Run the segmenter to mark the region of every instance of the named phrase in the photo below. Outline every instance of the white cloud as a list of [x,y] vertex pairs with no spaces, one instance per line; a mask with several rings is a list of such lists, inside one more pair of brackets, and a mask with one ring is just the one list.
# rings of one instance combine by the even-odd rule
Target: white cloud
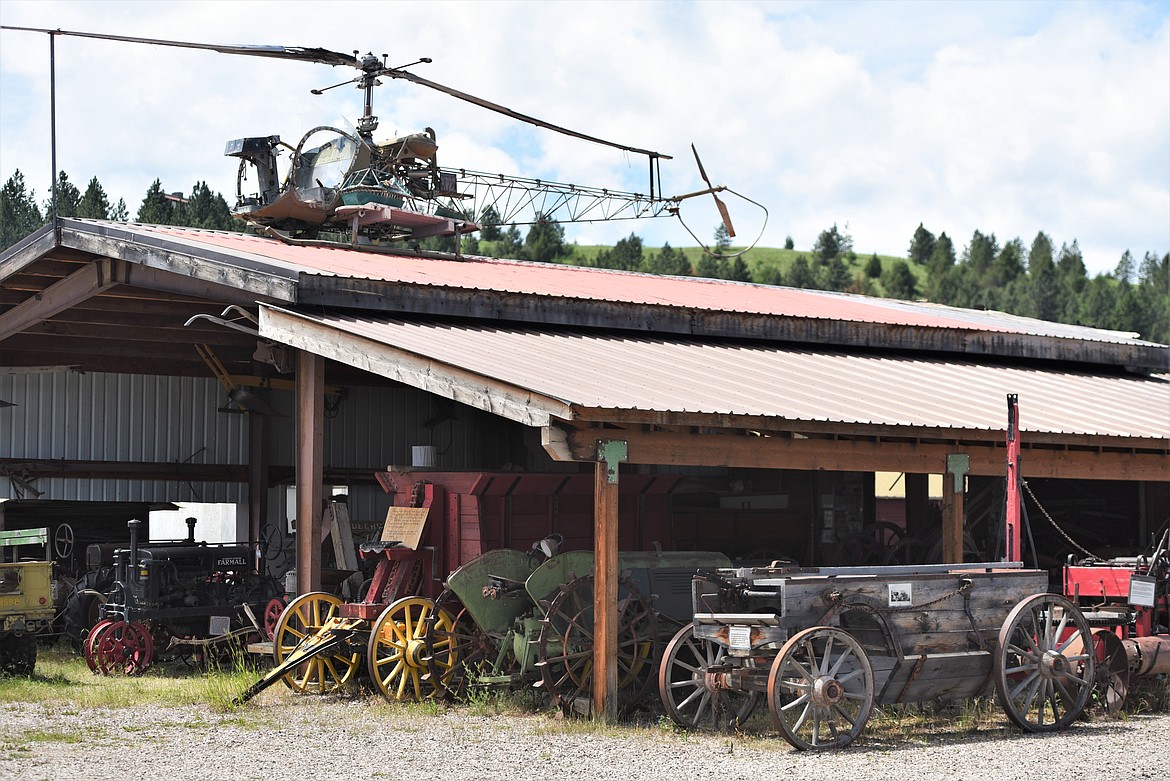
[[[688,147],[694,141],[712,178],[766,204],[772,215],[762,243],[777,246],[790,234],[799,247],[810,247],[821,229],[848,224],[858,251],[903,254],[918,223],[951,236],[960,249],[975,229],[1026,242],[1042,229],[1059,243],[1078,239],[1091,271],[1110,270],[1126,247],[1138,254],[1170,250],[1170,11],[1164,3],[671,3],[342,3],[176,2],[159,4],[3,1],[2,23],[219,43],[256,43],[386,51],[393,66],[427,55],[435,61],[412,69],[425,77],[594,136],[675,155],[662,165],[662,187],[671,194],[702,187]],[[233,198],[236,166],[221,154],[229,138],[277,133],[294,145],[306,129],[360,113],[360,94],[347,85],[314,97],[308,92],[351,77],[343,68],[57,37],[58,164],[82,185],[93,175],[133,210],[155,176],[170,190],[185,190],[200,179]],[[534,129],[414,85],[394,81],[375,92],[382,134],[436,128],[442,164],[642,192],[647,189],[646,163],[639,157]],[[19,167],[42,196],[49,181],[47,36],[4,31],[0,40],[0,176]],[[611,242],[635,230],[651,246],[692,243],[676,222],[661,221],[568,227],[570,239]],[[718,221],[708,198],[685,206],[687,222],[706,239]],[[728,197],[741,237],[755,235],[760,219],[747,205]]]

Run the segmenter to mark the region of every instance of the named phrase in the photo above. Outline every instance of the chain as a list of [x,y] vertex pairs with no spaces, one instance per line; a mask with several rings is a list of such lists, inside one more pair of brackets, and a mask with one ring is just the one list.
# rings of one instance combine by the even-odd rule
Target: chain
[[1037,499],[1026,481],[1020,480],[1023,486],[1045,518],[1063,537],[1069,544],[1091,558],[1097,558],[1093,553],[1076,542],[1059,526]]
[[859,610],[876,614],[887,614],[921,610],[944,602],[956,596],[963,595],[972,590],[973,582],[968,578],[963,578],[956,589],[928,602],[904,607],[893,607],[883,608],[863,603],[848,603],[844,601],[844,595],[837,591],[832,592],[829,596],[829,602],[836,607],[851,610]]

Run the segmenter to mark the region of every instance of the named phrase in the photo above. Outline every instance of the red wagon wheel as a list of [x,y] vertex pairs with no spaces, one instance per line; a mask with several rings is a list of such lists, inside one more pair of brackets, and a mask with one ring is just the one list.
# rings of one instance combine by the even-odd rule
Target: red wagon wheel
[[286,605],[285,599],[276,597],[269,600],[266,605],[263,613],[262,622],[262,626],[264,634],[264,640],[268,641],[272,641],[275,635],[276,629]]
[[99,671],[107,675],[117,671],[127,675],[139,674],[148,667],[153,658],[154,646],[151,633],[143,624],[135,622],[116,621],[105,629],[97,639],[94,661]]
[[89,631],[84,643],[84,657],[87,665],[92,672],[98,673],[99,669],[96,660],[96,653],[101,634],[109,627],[113,625],[115,621],[111,619],[102,619],[93,625]]

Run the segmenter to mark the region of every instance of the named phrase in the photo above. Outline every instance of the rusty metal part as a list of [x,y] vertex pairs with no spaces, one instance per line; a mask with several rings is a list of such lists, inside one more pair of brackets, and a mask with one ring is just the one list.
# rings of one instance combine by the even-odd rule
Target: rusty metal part
[[[448,589],[443,592],[435,602],[436,607],[427,617],[425,625],[425,662],[428,668],[423,680],[433,684],[440,693],[449,698],[461,701],[465,699],[469,686],[475,686],[484,675],[489,673],[498,653],[497,642],[479,627],[455,594]],[[444,620],[444,616],[450,616],[450,620]]]
[[1122,641],[1128,661],[1131,675],[1138,676],[1149,676],[1161,674],[1170,674],[1170,635],[1157,635],[1153,636],[1130,638]]

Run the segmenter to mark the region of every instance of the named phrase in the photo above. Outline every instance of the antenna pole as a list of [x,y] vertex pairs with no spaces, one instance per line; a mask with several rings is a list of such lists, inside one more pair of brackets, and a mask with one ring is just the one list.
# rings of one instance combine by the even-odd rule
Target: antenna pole
[[59,228],[58,221],[58,203],[56,143],[55,81],[55,31],[49,31],[50,53],[50,98],[51,144],[52,190],[52,205],[53,213],[52,217],[54,233],[56,234]]

